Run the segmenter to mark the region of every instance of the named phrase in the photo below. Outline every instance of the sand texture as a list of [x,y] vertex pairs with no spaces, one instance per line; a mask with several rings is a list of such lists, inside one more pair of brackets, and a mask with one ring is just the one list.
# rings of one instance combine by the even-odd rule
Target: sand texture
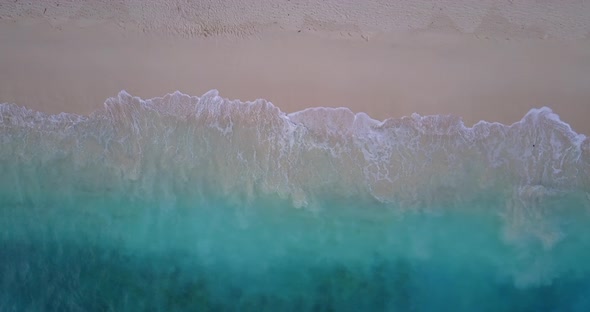
[[0,1],[0,102],[10,102],[49,113],[68,112],[87,114],[102,106],[105,99],[123,90],[144,98],[159,96],[178,90],[188,94],[200,95],[211,89],[218,89],[223,97],[247,100],[266,98],[288,113],[315,106],[348,107],[357,112],[365,112],[378,119],[405,116],[415,112],[422,114],[451,114],[461,116],[469,126],[481,119],[509,123],[518,121],[530,108],[549,106],[578,132],[590,134],[590,87],[590,3],[586,1],[350,1],[343,0],[312,1],[40,1]]

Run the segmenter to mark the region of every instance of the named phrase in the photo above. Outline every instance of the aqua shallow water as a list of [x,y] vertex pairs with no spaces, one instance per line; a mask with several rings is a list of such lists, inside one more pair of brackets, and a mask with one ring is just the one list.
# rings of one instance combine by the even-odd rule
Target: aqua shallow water
[[487,311],[587,311],[590,307],[590,254],[589,141],[564,124],[548,109],[534,110],[513,126],[483,123],[467,129],[457,118],[442,116],[416,116],[379,122],[344,109],[314,109],[287,115],[265,101],[250,103],[224,100],[212,91],[199,98],[177,93],[146,101],[123,94],[106,102],[104,110],[87,117],[62,114],[54,117],[3,104],[0,110],[0,311]]

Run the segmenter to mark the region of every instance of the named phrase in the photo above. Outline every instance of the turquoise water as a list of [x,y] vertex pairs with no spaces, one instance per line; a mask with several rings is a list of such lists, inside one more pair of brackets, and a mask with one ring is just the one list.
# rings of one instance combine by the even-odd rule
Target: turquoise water
[[590,301],[590,141],[577,134],[547,108],[531,111],[519,122],[510,126],[482,122],[468,129],[454,116],[414,116],[380,122],[344,109],[317,108],[287,115],[266,101],[244,102],[225,100],[212,91],[199,98],[176,93],[145,101],[123,93],[107,101],[104,109],[88,117],[64,114],[49,116],[9,104],[0,106],[0,311],[589,311]]

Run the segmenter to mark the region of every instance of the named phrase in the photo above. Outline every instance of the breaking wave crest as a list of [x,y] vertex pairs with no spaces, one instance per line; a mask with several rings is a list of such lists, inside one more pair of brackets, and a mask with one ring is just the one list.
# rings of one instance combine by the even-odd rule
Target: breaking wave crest
[[[574,131],[548,108],[533,109],[519,122],[509,125],[482,121],[470,128],[465,126],[459,117],[414,115],[399,119],[375,120],[363,113],[354,114],[347,108],[312,108],[290,114],[284,113],[267,101],[241,102],[221,98],[215,89],[200,97],[191,97],[178,92],[145,101],[123,91],[115,98],[108,99],[104,109],[87,117],[70,114],[48,115],[13,105],[3,104],[0,109],[3,148],[0,155],[4,163],[25,163],[34,161],[40,164],[70,164],[81,169],[101,166],[105,182],[110,185],[134,181],[137,186],[130,195],[142,197],[159,193],[159,189],[148,189],[165,183],[162,176],[153,174],[154,169],[166,169],[171,178],[197,191],[201,177],[213,177],[217,190],[226,195],[241,194],[249,198],[259,191],[292,198],[296,206],[306,206],[313,202],[314,196],[323,191],[350,194],[369,195],[383,202],[404,202],[408,208],[418,206],[422,202],[439,200],[446,196],[467,196],[477,190],[496,187],[508,189],[521,198],[532,193],[548,195],[559,191],[577,189],[587,191],[590,185],[590,140]],[[11,183],[13,187],[23,189],[22,185]]]
[[[236,269],[248,282],[233,281],[229,284],[241,289],[238,297],[246,298],[244,287],[257,278],[272,286],[255,292],[268,294],[273,287],[298,293],[293,286],[282,285],[277,276],[300,270],[336,262],[351,271],[322,274],[354,288],[374,279],[364,268],[374,268],[376,259],[386,263],[391,276],[416,272],[411,292],[396,300],[422,311],[439,308],[443,298],[434,298],[428,287],[445,288],[431,278],[446,279],[466,269],[476,283],[483,280],[501,284],[496,292],[480,285],[472,304],[493,293],[526,305],[524,289],[531,289],[542,298],[540,287],[571,287],[568,297],[555,290],[555,307],[559,311],[566,296],[570,307],[588,304],[581,301],[590,291],[590,233],[586,226],[590,220],[590,139],[576,133],[548,108],[532,109],[519,122],[509,125],[481,121],[472,127],[466,127],[458,116],[414,116],[378,121],[345,108],[312,108],[287,115],[267,101],[242,102],[223,99],[215,89],[197,98],[179,92],[144,101],[123,91],[106,101],[104,109],[87,116],[68,114],[50,115],[7,104],[0,105],[0,196],[3,242],[44,241],[51,232],[53,244],[78,244],[73,237],[84,237],[84,244],[117,250],[132,250],[144,256],[170,254],[170,249],[187,251],[209,273],[217,265]],[[208,305],[225,294],[231,276],[208,288]],[[460,299],[471,290],[468,277],[456,293]],[[347,301],[333,294],[332,309]],[[375,310],[374,301],[366,299],[361,307]],[[268,279],[268,266],[283,272]],[[176,211],[171,215],[155,217],[155,211]],[[266,304],[275,308],[281,304],[257,302],[255,310]],[[298,282],[309,287],[311,276]],[[316,302],[301,307],[311,310]]]

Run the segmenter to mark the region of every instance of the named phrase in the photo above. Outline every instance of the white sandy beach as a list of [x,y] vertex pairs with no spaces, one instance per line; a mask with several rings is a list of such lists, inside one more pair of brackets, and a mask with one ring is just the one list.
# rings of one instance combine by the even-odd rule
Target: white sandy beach
[[339,0],[321,1],[139,1],[11,1],[0,1],[0,102],[14,103],[49,113],[68,112],[87,114],[101,107],[104,100],[122,90],[144,98],[159,96],[178,90],[191,95],[200,95],[211,89],[218,89],[223,97],[251,100],[262,97],[288,113],[312,106],[347,107],[379,119],[404,116],[416,112],[420,114],[452,114],[461,116],[468,125],[483,120],[511,123],[519,120],[531,108],[549,106],[578,132],[590,134],[590,27],[590,3],[583,1],[468,1],[388,1],[372,2]]

